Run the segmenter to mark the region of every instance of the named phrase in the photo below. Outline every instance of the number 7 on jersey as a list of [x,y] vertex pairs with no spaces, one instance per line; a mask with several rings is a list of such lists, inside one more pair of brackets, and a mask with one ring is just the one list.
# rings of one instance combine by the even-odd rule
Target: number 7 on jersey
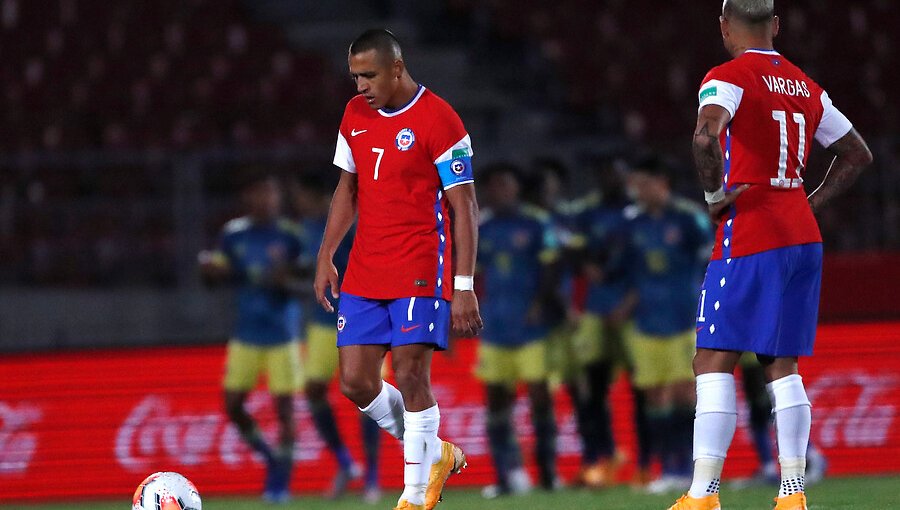
[[381,161],[385,151],[385,149],[376,147],[372,147],[372,152],[378,154],[375,165],[374,172],[374,180],[378,181],[379,173],[379,169]]

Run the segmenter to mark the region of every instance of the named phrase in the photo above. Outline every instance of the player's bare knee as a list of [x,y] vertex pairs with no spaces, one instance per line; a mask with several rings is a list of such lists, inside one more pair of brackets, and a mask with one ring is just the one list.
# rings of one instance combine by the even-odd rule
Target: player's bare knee
[[427,392],[430,394],[430,372],[427,366],[423,366],[412,363],[406,363],[401,367],[395,367],[395,377],[398,388],[405,398],[413,394]]
[[305,387],[304,392],[309,402],[320,402],[325,400],[327,396],[327,385],[323,383],[315,381],[309,381]]
[[340,387],[342,394],[359,407],[365,407],[377,397],[380,390],[380,379],[374,381],[356,374],[342,374],[340,380]]
[[741,356],[740,352],[709,349],[701,349],[697,350],[692,363],[695,376],[710,373],[734,373],[735,368]]
[[796,357],[779,357],[775,358],[769,357],[759,357],[759,361],[763,365],[767,382],[771,382],[791,375],[798,374],[798,361]]
[[530,403],[533,411],[536,412],[543,412],[552,407],[551,396],[546,382],[540,383],[532,383],[528,385]]
[[226,393],[224,397],[224,405],[226,414],[232,422],[241,422],[246,414],[244,408],[243,409],[244,400],[241,395],[230,393]]

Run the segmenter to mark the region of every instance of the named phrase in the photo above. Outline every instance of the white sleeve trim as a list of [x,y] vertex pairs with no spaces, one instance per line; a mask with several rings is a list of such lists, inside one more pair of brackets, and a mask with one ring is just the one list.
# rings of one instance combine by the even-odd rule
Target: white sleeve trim
[[833,104],[827,93],[824,90],[821,96],[821,101],[823,108],[823,115],[818,127],[814,136],[817,141],[824,147],[828,147],[845,135],[852,129],[853,125]]
[[736,85],[719,80],[709,80],[702,85],[698,94],[699,102],[699,106],[698,111],[704,107],[710,105],[717,105],[726,109],[733,118],[740,105],[744,91],[744,89]]
[[449,185],[442,187],[445,191],[464,184],[469,184],[474,183],[474,179],[471,179],[467,180],[453,183]]
[[352,152],[347,141],[340,131],[339,131],[334,155],[333,164],[350,173],[357,173],[355,162],[353,158]]
[[472,157],[474,154],[471,144],[471,139],[468,133],[464,137],[434,160],[435,166],[439,163],[453,159],[452,154],[454,150],[467,149],[468,151],[468,157]]

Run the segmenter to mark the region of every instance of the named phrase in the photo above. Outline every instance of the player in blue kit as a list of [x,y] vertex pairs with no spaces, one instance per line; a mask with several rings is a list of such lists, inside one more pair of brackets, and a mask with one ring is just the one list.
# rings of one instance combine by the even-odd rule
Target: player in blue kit
[[[302,356],[304,375],[304,390],[317,431],[337,460],[339,469],[326,496],[331,499],[337,498],[344,493],[349,482],[361,475],[359,467],[353,460],[338,430],[333,411],[327,397],[329,387],[337,374],[338,358],[335,328],[336,315],[326,311],[311,298],[304,308],[305,323]],[[312,272],[324,233],[331,195],[326,187],[328,180],[323,175],[307,174],[299,177],[292,188],[293,205],[300,218],[300,234],[304,249],[302,266]],[[364,500],[369,503],[377,503],[381,496],[378,473],[378,456],[380,441],[380,427],[368,416],[361,414],[360,422],[366,458]],[[346,268],[353,236],[351,232],[339,246],[334,258],[334,262],[340,273]]]
[[[265,500],[284,503],[289,497],[288,485],[293,462],[294,429],[293,398],[300,387],[301,375],[298,340],[301,310],[299,301],[290,290],[303,249],[296,224],[281,216],[282,190],[278,180],[271,174],[252,174],[242,187],[242,198],[248,214],[224,225],[216,251],[201,252],[199,256],[201,275],[210,283],[225,282],[237,285],[237,319],[234,334],[228,345],[224,383],[226,412],[246,442],[266,459],[268,467],[264,495]],[[271,448],[263,438],[257,425],[244,406],[247,396],[256,386],[262,373],[267,375],[269,392],[273,395],[279,426],[278,447]]]
[[652,448],[662,463],[664,476],[647,486],[650,492],[663,492],[689,483],[692,466],[691,452],[694,399],[693,374],[691,364],[694,352],[694,324],[697,294],[702,278],[703,262],[708,255],[712,240],[711,224],[702,210],[691,202],[675,197],[670,190],[667,167],[658,157],[648,156],[636,162],[629,176],[628,186],[637,203],[624,211],[627,224],[625,257],[632,291],[626,299],[633,308],[634,325],[625,337],[633,367],[633,385],[646,393],[646,417],[653,441]]
[[574,219],[575,242],[574,257],[578,270],[588,285],[583,313],[578,316],[576,329],[572,337],[572,350],[579,365],[578,379],[572,385],[571,393],[579,411],[579,426],[583,439],[583,483],[590,487],[602,487],[614,483],[616,471],[623,459],[615,453],[608,399],[609,390],[616,368],[627,368],[622,333],[622,321],[618,316],[627,290],[627,283],[621,262],[626,222],[622,212],[628,203],[621,177],[611,165],[598,169],[599,190],[582,200],[583,205]]
[[546,212],[519,203],[518,170],[509,164],[499,164],[483,172],[490,208],[483,213],[479,233],[479,258],[486,299],[482,311],[485,327],[479,347],[476,375],[485,383],[488,409],[487,433],[497,474],[497,485],[486,489],[484,495],[490,497],[511,492],[525,492],[530,486],[513,429],[512,416],[518,382],[524,382],[527,387],[535,436],[535,457],[542,487],[553,490],[558,484],[556,469],[556,430],[552,399],[548,386],[547,341],[550,325],[547,316],[555,306],[557,279],[552,267],[558,256],[557,244]]

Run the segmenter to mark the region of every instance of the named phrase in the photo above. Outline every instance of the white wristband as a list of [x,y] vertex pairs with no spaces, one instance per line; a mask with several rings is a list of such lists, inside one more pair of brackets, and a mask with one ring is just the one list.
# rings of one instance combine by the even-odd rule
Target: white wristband
[[709,204],[714,204],[720,202],[725,199],[725,194],[724,187],[720,187],[717,191],[709,192],[704,191],[705,201]]
[[474,291],[474,276],[460,276],[458,275],[454,277],[454,290],[463,291]]

